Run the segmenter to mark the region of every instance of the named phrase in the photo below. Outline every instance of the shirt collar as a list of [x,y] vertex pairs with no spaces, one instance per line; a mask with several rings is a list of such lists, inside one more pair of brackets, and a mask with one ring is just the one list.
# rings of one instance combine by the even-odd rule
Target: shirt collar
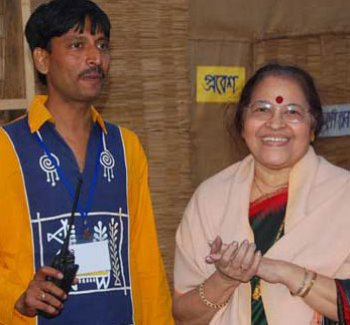
[[[54,118],[46,107],[45,104],[47,100],[47,95],[36,95],[33,100],[28,109],[28,121],[31,133],[38,131],[44,123],[49,122],[54,123]],[[92,105],[90,110],[92,121],[99,124],[105,134],[107,134],[107,130],[104,122],[101,116]]]

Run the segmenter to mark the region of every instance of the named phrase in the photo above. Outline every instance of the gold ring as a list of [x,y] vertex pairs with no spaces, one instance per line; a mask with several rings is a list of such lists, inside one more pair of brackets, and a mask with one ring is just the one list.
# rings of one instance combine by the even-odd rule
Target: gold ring
[[46,296],[45,292],[41,292],[41,293],[40,297],[42,301],[45,301]]

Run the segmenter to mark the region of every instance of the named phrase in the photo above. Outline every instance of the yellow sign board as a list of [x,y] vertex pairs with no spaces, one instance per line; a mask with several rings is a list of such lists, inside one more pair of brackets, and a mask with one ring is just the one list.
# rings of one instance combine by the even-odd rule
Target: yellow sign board
[[196,101],[200,103],[213,103],[236,102],[238,101],[242,89],[245,83],[245,67],[221,66],[197,66],[197,82]]

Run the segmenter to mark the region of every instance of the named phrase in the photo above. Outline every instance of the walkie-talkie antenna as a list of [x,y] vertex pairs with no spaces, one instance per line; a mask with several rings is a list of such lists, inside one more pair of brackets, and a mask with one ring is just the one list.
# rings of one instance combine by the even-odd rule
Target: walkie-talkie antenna
[[82,180],[83,179],[79,178],[75,189],[75,192],[71,214],[69,221],[69,226],[68,231],[61,249],[60,256],[65,256],[66,254],[67,256],[70,237],[72,226],[74,223],[75,218],[75,214],[77,209],[80,193],[82,184]]
[[[75,217],[75,213],[77,209],[80,193],[83,179],[79,178],[75,189],[75,193],[73,201],[73,204],[69,221],[69,225],[68,229],[67,234],[62,245],[60,253],[55,256],[50,266],[63,274],[63,278],[59,279],[54,277],[48,276],[46,278],[47,281],[51,281],[58,287],[68,294],[73,281],[79,266],[78,264],[75,264],[74,254],[68,250],[72,226],[74,223]],[[39,309],[38,314],[43,316],[49,319],[55,317],[56,315],[49,314]]]

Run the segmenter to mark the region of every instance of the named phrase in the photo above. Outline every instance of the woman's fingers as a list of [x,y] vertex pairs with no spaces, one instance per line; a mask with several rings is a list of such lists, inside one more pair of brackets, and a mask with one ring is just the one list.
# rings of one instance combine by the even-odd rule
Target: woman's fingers
[[249,243],[249,240],[244,240],[240,245],[235,241],[229,244],[223,244],[221,237],[217,236],[210,244],[210,254],[205,259],[207,263],[215,265],[221,275],[225,275],[230,279],[245,282],[249,281],[257,272],[261,259],[261,253],[256,251],[256,245],[253,243]]
[[223,243],[221,238],[222,237],[218,236],[213,241],[209,243],[210,247],[210,253],[205,259],[207,263],[211,264],[215,263],[221,259],[224,252],[228,249],[230,245],[226,244]]
[[249,243],[246,239],[239,245],[235,242],[231,243],[226,250],[222,255],[221,259],[215,263],[217,268],[220,273],[225,275],[229,278],[243,282],[249,281],[256,273],[261,260],[261,253],[256,251],[256,245],[253,243]]
[[236,256],[238,247],[238,243],[234,241],[235,242],[230,243],[227,248],[223,253],[219,263],[221,264],[219,265],[225,268],[233,261],[231,260]]
[[220,252],[222,244],[222,240],[220,236],[217,236],[211,244],[210,242],[210,248],[211,246],[210,253],[211,254],[215,254]]
[[246,240],[244,240],[240,245],[235,256],[231,259],[232,266],[235,268],[241,268],[242,263],[245,258],[246,255],[248,250],[249,250],[249,242]]
[[262,256],[260,251],[256,251],[253,256],[252,262],[246,274],[249,278],[250,279],[257,274],[258,269],[262,259]]
[[238,261],[239,263],[239,267],[243,270],[247,270],[252,266],[254,259],[254,258],[256,251],[256,245],[253,243],[250,244],[247,242],[245,253],[242,258]]

